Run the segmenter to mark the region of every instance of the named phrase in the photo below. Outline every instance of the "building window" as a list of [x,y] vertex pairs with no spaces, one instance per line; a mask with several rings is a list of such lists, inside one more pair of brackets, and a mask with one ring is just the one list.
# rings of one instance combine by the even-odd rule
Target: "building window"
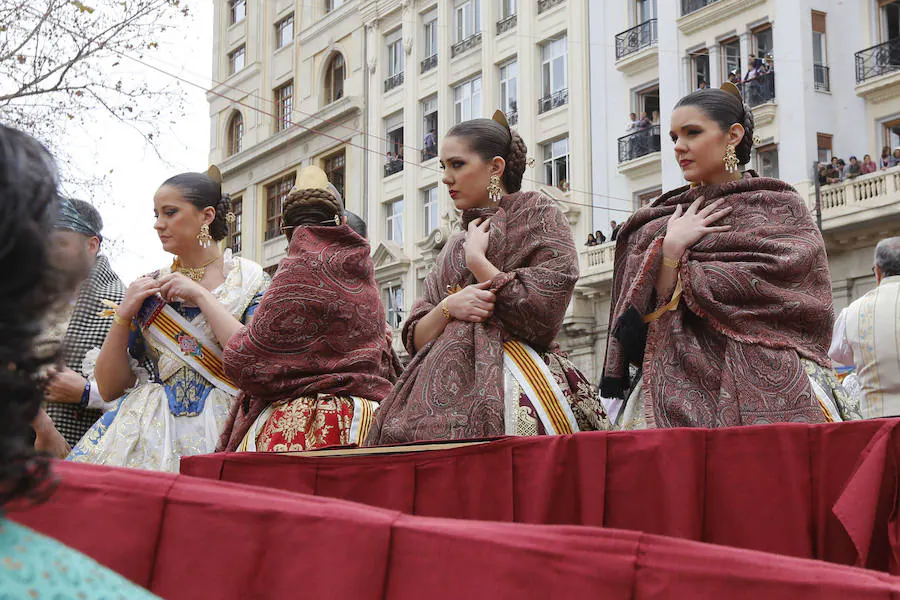
[[244,122],[241,113],[236,112],[232,117],[229,123],[227,141],[227,146],[228,156],[232,156],[242,151],[242,142],[244,131]]
[[900,2],[887,0],[879,0],[879,5],[881,9],[881,42],[883,43],[900,38]]
[[328,13],[336,9],[345,4],[345,0],[325,0],[325,13]]
[[569,187],[568,173],[569,169],[569,160],[568,137],[564,137],[555,141],[543,144],[544,183],[554,186],[564,191],[568,191]]
[[291,81],[275,89],[274,92],[277,112],[276,123],[276,132],[287,129],[291,125],[293,98],[293,83]]
[[812,30],[813,52],[814,86],[816,90],[825,91],[830,90],[830,76],[827,57],[826,18],[826,13],[815,11],[811,11]]
[[636,25],[644,23],[657,18],[657,0],[635,0],[635,11]]
[[232,204],[231,211],[234,215],[235,219],[231,227],[228,243],[228,247],[236,254],[240,253],[242,249],[242,198],[240,197],[232,200]]
[[481,116],[481,91],[482,80],[480,75],[472,79],[454,87],[454,118],[456,124]]
[[394,35],[390,36],[387,43],[388,59],[388,75],[392,77],[401,73],[404,71],[404,55],[400,30]]
[[326,71],[325,81],[326,95],[326,104],[334,102],[342,98],[344,93],[345,65],[343,56],[339,53],[335,53],[331,58]]
[[[326,174],[329,180],[339,192],[343,198],[346,198],[345,191],[345,179],[346,157],[345,151],[341,150],[340,152],[330,155],[323,160],[323,170]],[[346,205],[346,201],[343,203]]]
[[235,24],[246,19],[246,0],[230,0],[230,24]]
[[233,75],[245,67],[246,55],[246,50],[244,44],[234,50],[228,55],[229,67],[229,75]]
[[473,36],[481,31],[481,0],[465,0],[461,2],[457,1],[454,11],[454,28],[455,42],[460,42]]
[[753,41],[756,57],[763,59],[767,56],[772,54],[774,48],[773,35],[773,30],[771,24],[766,24],[753,30]]
[[438,30],[437,13],[433,11],[424,17],[424,56],[426,59],[437,56],[438,52]]
[[510,124],[513,125],[517,123],[518,112],[517,99],[517,60],[512,60],[500,66],[500,108],[505,113]]
[[884,145],[886,145],[893,149],[900,146],[900,119],[896,119],[883,123],[883,133]]
[[276,48],[281,48],[291,43],[294,35],[294,15],[292,14],[275,23],[276,37]]
[[558,39],[550,41],[542,45],[542,97],[539,104],[539,114],[566,104],[568,100],[567,77],[567,38],[564,36]]
[[386,144],[385,168],[384,175],[386,177],[402,171],[404,166],[404,136],[403,115],[402,111],[390,116],[385,119]]
[[404,200],[400,198],[386,204],[386,238],[397,243],[399,245],[403,246],[403,220]]
[[265,187],[266,195],[266,227],[264,237],[266,241],[274,239],[279,236],[282,223],[282,210],[283,204],[295,182],[295,174],[291,174],[283,177]]
[[723,72],[729,80],[735,79],[734,83],[739,83],[742,79],[742,69],[740,55],[740,42],[738,38],[733,38],[720,43],[720,48]]
[[500,18],[502,19],[510,17],[517,14],[517,0],[500,0]]
[[428,236],[433,231],[439,227],[439,211],[438,186],[436,185],[422,190],[423,208],[424,236]]
[[833,137],[831,134],[817,133],[817,155],[819,163],[826,163],[831,161],[833,144]]
[[437,96],[434,95],[422,101],[423,128],[423,143],[422,160],[424,161],[436,157],[438,153],[438,139],[437,135],[438,121],[438,109]]
[[651,87],[640,90],[635,93],[635,103],[638,116],[641,120],[645,116],[654,124],[658,123],[659,119],[660,99],[658,84]]
[[647,206],[653,202],[656,198],[660,196],[662,189],[658,187],[653,189],[636,193],[634,197],[635,201],[635,210]]
[[385,306],[387,310],[387,323],[394,329],[399,329],[403,320],[403,289],[400,284],[387,286],[384,291],[385,299]]
[[709,87],[710,81],[710,62],[708,50],[704,49],[690,55],[692,84],[693,89],[700,89],[703,87]]
[[763,177],[775,178],[779,177],[777,144],[767,144],[759,147],[756,151],[756,169],[759,175]]

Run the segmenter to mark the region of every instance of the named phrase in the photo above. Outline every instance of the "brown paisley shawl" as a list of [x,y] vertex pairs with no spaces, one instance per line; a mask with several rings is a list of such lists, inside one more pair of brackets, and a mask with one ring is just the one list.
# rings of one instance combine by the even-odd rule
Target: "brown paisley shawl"
[[263,409],[271,403],[320,394],[355,396],[378,402],[389,393],[394,379],[394,367],[386,336],[386,320],[377,285],[368,242],[345,225],[338,227],[301,227],[295,230],[287,255],[282,261],[250,324],[233,337],[225,347],[223,359],[227,373],[241,390],[219,443],[219,449],[234,450]]
[[[369,445],[425,440],[480,438],[504,434],[504,361],[503,342],[513,337],[542,352],[551,348],[559,331],[578,276],[577,255],[569,225],[565,217],[551,199],[537,192],[518,192],[502,198],[496,208],[464,210],[461,223],[463,230],[451,236],[425,281],[425,296],[416,301],[403,328],[404,343],[412,359],[392,392],[381,404],[368,439]],[[475,218],[491,216],[487,258],[500,272],[489,286],[497,295],[494,316],[484,323],[451,321],[439,337],[417,351],[412,343],[415,325],[447,296],[449,288],[477,283],[466,265],[463,243],[467,226]]]
[[[748,172],[743,179],[729,183],[673,190],[634,214],[621,229],[616,250],[610,330],[601,393],[606,397],[623,397],[629,388],[628,364],[641,365],[645,416],[649,427],[703,426],[714,427],[791,421],[820,422],[825,419],[800,359],[808,359],[830,369],[827,353],[834,319],[829,269],[823,240],[804,202],[790,185]],[[699,198],[705,206],[720,198],[734,211],[717,224],[733,226],[731,231],[707,235],[683,256],[679,273],[685,289],[679,307],[647,326],[641,319],[669,299],[657,299],[654,286],[661,266],[661,248],[667,221],[679,203],[686,207]]]

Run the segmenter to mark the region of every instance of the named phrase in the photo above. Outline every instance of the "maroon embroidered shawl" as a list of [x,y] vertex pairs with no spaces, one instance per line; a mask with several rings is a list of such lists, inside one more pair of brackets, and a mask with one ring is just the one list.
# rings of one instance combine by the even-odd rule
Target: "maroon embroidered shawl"
[[[641,365],[647,424],[652,427],[697,426],[711,427],[786,421],[820,422],[823,417],[799,358],[809,359],[830,368],[827,356],[833,320],[831,284],[824,242],[806,206],[793,187],[774,179],[747,176],[742,180],[718,185],[677,189],[662,196],[650,206],[635,213],[620,230],[616,251],[612,304],[602,395],[623,398],[629,387],[628,364]],[[721,197],[735,210],[720,223],[734,226],[729,232],[708,235],[686,253],[679,272],[685,289],[680,306],[647,327],[641,318],[663,303],[655,295],[655,284],[661,264],[661,248],[667,221],[678,203],[687,206],[701,196],[705,205]]]
[[494,316],[483,324],[452,320],[439,338],[415,352],[413,334],[417,322],[447,296],[447,286],[464,286],[477,282],[466,266],[463,245],[465,234],[460,231],[451,236],[425,281],[425,296],[417,300],[403,329],[404,343],[413,358],[390,395],[381,403],[368,439],[367,445],[398,443],[410,441],[479,438],[504,434],[504,356],[502,343],[513,336],[541,351],[550,349],[559,331],[578,276],[577,255],[568,222],[552,200],[537,192],[519,192],[502,198],[498,208],[465,211],[462,220],[463,230],[474,218],[491,216],[490,237],[487,258],[500,272],[490,285],[497,295]]
[[287,255],[282,261],[250,324],[233,337],[226,346],[223,359],[227,373],[242,391],[235,404],[220,441],[220,448],[234,450],[262,410],[271,403],[320,393],[356,396],[380,402],[392,388],[393,368],[386,338],[386,318],[375,280],[369,244],[347,226],[333,227],[312,226],[295,229]]

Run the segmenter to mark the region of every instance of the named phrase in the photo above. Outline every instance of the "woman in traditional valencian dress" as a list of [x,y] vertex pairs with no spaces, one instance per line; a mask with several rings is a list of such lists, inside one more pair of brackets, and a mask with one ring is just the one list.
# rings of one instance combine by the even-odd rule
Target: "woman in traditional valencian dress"
[[290,245],[252,322],[231,339],[223,353],[226,371],[242,390],[220,442],[220,449],[232,451],[298,451],[337,445],[361,445],[367,436],[377,404],[390,392],[394,378],[393,358],[386,336],[386,319],[374,273],[369,244],[348,225],[339,196],[319,167],[306,167],[286,199],[283,212],[284,231]]
[[[238,390],[225,374],[221,360],[221,348],[251,317],[267,285],[268,277],[256,263],[221,252],[217,243],[227,235],[230,200],[222,194],[215,168],[210,174],[188,173],[171,178],[158,190],[154,198],[155,228],[165,250],[177,256],[171,267],[140,278],[132,283],[114,315],[114,323],[96,360],[94,375],[103,398],[108,401],[119,398],[117,407],[103,416],[71,452],[69,460],[177,472],[181,456],[213,452]],[[137,365],[146,352],[157,372],[151,375]]]
[[[670,191],[633,215],[619,232],[607,353],[601,389],[603,397],[628,399],[614,421],[623,428],[698,426],[713,427],[790,422],[818,423],[859,418],[858,409],[838,384],[827,355],[834,318],[830,277],[824,242],[802,198],[787,183],[738,170],[750,160],[753,134],[753,115],[734,86],[726,83],[723,89],[703,89],[681,99],[671,117],[671,133],[677,159],[690,186]],[[629,367],[639,368],[630,378]]]
[[368,440],[369,445],[425,440],[467,439],[503,435],[557,434],[602,428],[605,418],[586,380],[567,359],[555,351],[555,343],[578,276],[577,253],[567,219],[552,200],[541,193],[520,191],[526,160],[526,145],[498,110],[493,119],[477,119],[454,126],[445,137],[440,153],[445,182],[457,209],[462,211],[461,231],[451,236],[425,281],[425,296],[416,301],[403,328],[403,341],[412,359],[393,391],[381,404]]

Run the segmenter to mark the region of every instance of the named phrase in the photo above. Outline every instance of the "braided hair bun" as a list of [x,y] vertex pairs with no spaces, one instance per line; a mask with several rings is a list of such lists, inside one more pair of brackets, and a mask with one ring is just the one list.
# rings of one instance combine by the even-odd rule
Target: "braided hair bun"
[[289,194],[284,204],[283,211],[283,219],[285,226],[316,225],[326,226],[330,224],[339,225],[341,221],[334,221],[335,215],[343,215],[343,208],[337,199],[329,190],[312,188],[298,189],[294,188]]

